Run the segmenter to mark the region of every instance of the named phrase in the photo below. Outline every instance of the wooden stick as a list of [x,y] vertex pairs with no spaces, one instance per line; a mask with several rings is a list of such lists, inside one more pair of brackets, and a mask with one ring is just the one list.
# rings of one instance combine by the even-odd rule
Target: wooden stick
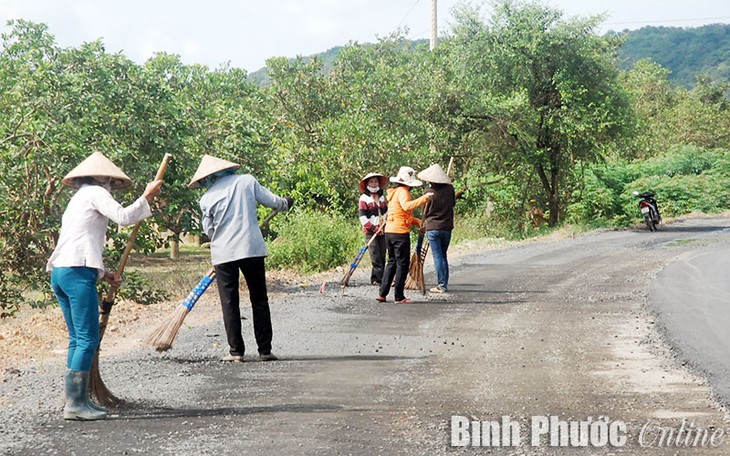
[[[91,394],[101,405],[110,406],[114,406],[118,405],[122,402],[120,398],[116,397],[106,386],[101,378],[98,363],[99,354],[102,340],[108,323],[110,313],[116,297],[119,286],[111,286],[101,303],[100,308],[99,335],[99,346],[92,361],[89,381]],[[127,262],[129,256],[134,246],[141,222],[138,222],[133,228],[117,268],[116,274],[121,277]],[[172,156],[171,154],[166,153],[161,163],[156,175],[155,180],[162,180]]]

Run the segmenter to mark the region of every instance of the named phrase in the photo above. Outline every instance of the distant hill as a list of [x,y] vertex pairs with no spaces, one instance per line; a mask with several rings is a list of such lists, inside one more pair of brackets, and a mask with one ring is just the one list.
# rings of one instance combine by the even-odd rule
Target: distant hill
[[649,58],[672,72],[668,78],[676,84],[691,88],[696,82],[695,75],[702,73],[706,73],[716,80],[730,80],[730,24],[714,24],[693,28],[671,27],[646,27],[633,31],[621,32],[627,38],[619,53],[625,69],[629,68],[637,61],[644,58]]
[[[669,78],[674,84],[691,88],[696,82],[696,75],[702,73],[708,74],[715,80],[730,81],[730,24],[714,24],[693,28],[648,26],[637,30],[617,32],[627,39],[619,51],[619,56],[623,69],[630,69],[637,60],[649,58],[671,71]],[[307,58],[318,57],[323,61],[325,73],[329,70],[343,47],[339,46]],[[270,85],[268,69],[265,67],[250,74],[248,79],[262,86]],[[427,40],[419,40],[413,43],[414,45]]]
[[[336,46],[324,52],[310,56],[305,57],[305,61],[315,57],[320,59],[323,64],[323,72],[328,73],[331,69],[333,64],[339,54],[343,48],[343,46]],[[263,87],[269,86],[271,82],[269,75],[268,67],[264,67],[248,75],[249,80]]]

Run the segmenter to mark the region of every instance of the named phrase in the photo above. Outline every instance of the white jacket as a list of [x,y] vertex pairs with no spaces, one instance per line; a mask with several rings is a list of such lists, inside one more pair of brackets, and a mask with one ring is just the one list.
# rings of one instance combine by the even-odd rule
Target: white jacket
[[108,223],[108,219],[122,226],[132,225],[143,220],[151,215],[151,209],[146,199],[142,196],[126,208],[117,202],[105,188],[95,185],[82,185],[71,199],[63,215],[61,228],[58,243],[47,264],[46,270],[50,272],[55,267],[71,267],[84,266],[99,269],[99,277],[103,276],[105,269],[102,258]]

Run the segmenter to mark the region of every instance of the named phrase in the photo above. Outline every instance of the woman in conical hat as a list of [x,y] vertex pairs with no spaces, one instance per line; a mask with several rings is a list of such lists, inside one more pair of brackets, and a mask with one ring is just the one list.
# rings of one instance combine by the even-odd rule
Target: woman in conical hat
[[243,274],[247,284],[253,313],[253,323],[259,358],[264,361],[272,361],[278,359],[272,352],[272,328],[265,276],[265,259],[267,252],[263,236],[258,226],[257,204],[286,212],[293,204],[293,198],[277,196],[262,185],[251,174],[234,174],[240,165],[205,154],[188,187],[192,188],[203,187],[207,189],[199,201],[202,214],[202,230],[211,240],[211,259],[215,269],[224,322],[230,352],[223,357],[223,361],[242,362],[245,350],[241,327],[239,289],[239,272]]
[[373,236],[377,236],[368,249],[372,265],[370,281],[373,285],[381,285],[383,276],[386,254],[386,243],[382,226],[387,214],[387,204],[384,197],[384,192],[388,184],[388,177],[378,173],[369,173],[358,182],[361,195],[358,202],[358,215],[365,234],[365,241],[367,245]]
[[410,264],[410,230],[412,226],[420,227],[420,219],[414,217],[412,213],[415,208],[422,206],[428,202],[432,195],[424,195],[412,201],[410,191],[412,187],[422,186],[422,182],[416,179],[414,168],[404,166],[400,168],[397,175],[389,179],[391,183],[396,184],[395,188],[390,188],[387,193],[388,213],[385,229],[388,258],[379,292],[378,301],[385,302],[392,283],[394,288],[394,298],[397,303],[407,303],[411,301],[404,294],[405,284]]
[[456,200],[454,189],[448,176],[438,164],[434,164],[419,173],[417,177],[429,183],[430,187],[426,190],[426,194],[433,194],[433,197],[425,207],[426,216],[424,220],[426,238],[428,239],[433,256],[438,283],[436,287],[429,289],[435,293],[443,293],[448,291],[449,270],[447,254],[454,225],[454,208]]
[[114,200],[109,191],[131,185],[131,179],[100,152],[95,152],[67,174],[62,181],[64,185],[77,190],[71,199],[62,217],[62,224],[57,245],[45,268],[51,273],[51,285],[60,305],[68,329],[69,337],[65,383],[66,401],[63,418],[73,420],[93,420],[105,418],[107,412],[90,400],[88,388],[91,363],[99,344],[99,321],[98,298],[96,286],[97,280],[103,279],[114,285],[121,284],[121,278],[105,269],[102,259],[106,232],[109,219],[122,226],[133,225],[151,215],[150,203],[160,192],[162,181],[153,181],[148,184],[142,196],[129,206],[124,207]]

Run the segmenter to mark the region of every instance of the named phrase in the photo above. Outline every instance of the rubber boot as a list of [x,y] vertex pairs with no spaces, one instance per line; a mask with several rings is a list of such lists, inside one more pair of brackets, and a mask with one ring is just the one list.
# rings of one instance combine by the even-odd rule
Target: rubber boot
[[65,381],[66,403],[64,410],[64,419],[69,420],[97,420],[107,418],[107,412],[96,410],[90,405],[88,389],[89,387],[89,371],[85,371],[67,370]]
[[108,409],[102,405],[98,404],[91,399],[91,395],[89,390],[88,396],[89,400],[88,402],[90,407],[95,410],[100,411],[107,413],[108,413]]
[[108,413],[108,409],[105,407],[101,405],[96,403],[92,398],[91,389],[91,383],[89,380],[88,384],[87,393],[88,402],[90,407],[95,410],[100,411],[107,413]]

